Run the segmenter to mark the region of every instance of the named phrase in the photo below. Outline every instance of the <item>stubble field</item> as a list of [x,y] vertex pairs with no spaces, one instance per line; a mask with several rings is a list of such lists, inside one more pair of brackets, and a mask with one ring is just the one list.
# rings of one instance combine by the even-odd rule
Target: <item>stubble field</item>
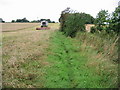
[[39,23],[0,23],[2,26],[2,31],[4,32],[8,32],[16,30],[19,30],[31,27],[33,27],[41,24]]
[[[3,74],[2,72],[3,78],[3,87],[41,87],[42,83],[36,84],[37,82],[33,81],[35,82],[35,85],[27,84],[33,82],[32,80],[30,81],[31,77],[32,79],[38,76],[36,76],[36,75],[40,76],[38,78],[43,74],[40,68],[42,65],[42,67],[48,64],[49,63],[45,61],[46,55],[46,50],[49,45],[49,43],[48,41],[52,32],[54,32],[54,30],[58,29],[59,24],[49,24],[50,30],[46,30],[40,31],[41,30],[36,30],[36,27],[40,27],[39,24],[40,23],[4,23],[2,27],[3,32],[2,33],[3,43],[2,41],[3,47],[2,46],[3,68]],[[37,78],[36,79],[37,81]]]

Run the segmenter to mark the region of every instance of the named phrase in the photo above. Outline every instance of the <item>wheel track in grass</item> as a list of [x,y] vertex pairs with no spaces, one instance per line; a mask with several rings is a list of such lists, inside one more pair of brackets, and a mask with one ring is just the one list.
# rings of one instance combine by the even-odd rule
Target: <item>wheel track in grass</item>
[[[71,60],[74,58],[70,57],[70,53],[71,53],[69,48],[67,48],[67,44],[66,46],[65,42],[60,42],[62,43],[67,56],[67,61],[66,59],[67,63],[66,61],[67,65],[65,66],[68,68],[68,72],[69,82],[69,86],[73,88],[76,86],[78,85],[75,83],[74,82],[74,73],[73,67],[71,61]],[[73,47],[71,44],[69,45],[72,47]],[[74,85],[72,84],[74,83]]]
[[[53,75],[53,77],[55,77],[56,78],[57,77],[57,79],[56,80],[53,79],[53,80],[50,79],[52,78],[52,76],[45,77],[47,78],[47,80],[49,83],[48,82],[46,87],[59,87],[62,88],[62,87],[73,88],[77,87],[78,84],[77,81],[76,81],[74,76],[75,76],[75,73],[74,70],[76,68],[76,66],[74,66],[75,64],[73,64],[73,58],[74,58],[74,55],[71,55],[76,53],[74,52],[76,50],[76,48],[74,48],[74,46],[72,45],[72,42],[67,38],[63,36],[59,36],[59,34],[57,34],[58,35],[57,37],[56,36],[55,37],[53,36],[53,41],[52,41],[53,47],[51,47],[52,48],[52,52],[54,52],[53,57],[51,57],[51,55],[50,56],[48,56],[48,60],[52,63],[54,63],[54,65],[53,66],[51,66],[51,70],[53,69],[53,71],[56,69],[59,71],[54,73],[54,74],[52,74],[53,73],[48,71],[48,75],[50,75],[50,74]],[[55,65],[55,63],[56,61],[60,62],[63,66],[60,66],[59,63]],[[62,83],[61,82],[65,83],[65,85],[62,85]],[[65,76],[63,76],[61,74],[65,74]],[[53,58],[53,60],[49,60],[49,59],[52,59]],[[55,50],[60,49],[58,51]],[[57,60],[54,62],[53,60]],[[62,69],[65,69],[65,70],[62,70]],[[55,83],[57,84],[56,86]],[[56,46],[55,48],[54,46]],[[56,59],[54,59],[56,57]],[[63,73],[62,71],[64,71]],[[59,79],[60,81],[58,81]],[[60,33],[60,32],[57,32]],[[76,54],[77,55],[78,53]],[[53,48],[54,47],[54,49]],[[60,67],[58,68],[58,67]],[[50,84],[50,83],[52,83]],[[52,85],[52,84],[54,84]],[[58,85],[58,84],[60,84]],[[63,51],[62,50],[63,50]],[[58,66],[57,65],[58,65]],[[50,69],[49,70],[50,70]],[[62,73],[61,72],[62,72]],[[57,76],[58,75],[58,76]],[[51,81],[50,80],[51,80]],[[60,85],[61,84],[61,85]]]

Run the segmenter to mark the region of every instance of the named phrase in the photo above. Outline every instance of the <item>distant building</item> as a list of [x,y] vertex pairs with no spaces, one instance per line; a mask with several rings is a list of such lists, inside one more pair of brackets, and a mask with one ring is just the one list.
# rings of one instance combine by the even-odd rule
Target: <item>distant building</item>
[[85,24],[85,28],[87,32],[90,32],[92,27],[96,26],[93,24]]

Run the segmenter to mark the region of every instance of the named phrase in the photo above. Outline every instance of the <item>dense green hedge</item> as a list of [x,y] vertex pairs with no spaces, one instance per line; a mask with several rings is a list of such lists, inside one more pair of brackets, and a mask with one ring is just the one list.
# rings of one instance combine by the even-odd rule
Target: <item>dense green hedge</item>
[[66,36],[75,37],[76,34],[79,30],[84,31],[85,29],[84,24],[85,24],[83,19],[81,18],[80,17],[78,13],[74,13],[76,14],[69,14],[65,19],[63,27],[60,29],[63,31]]
[[62,31],[66,36],[75,37],[77,32],[80,31],[85,31],[85,24],[93,24],[94,23],[94,19],[91,15],[84,13],[77,13],[79,12],[75,13],[77,12],[71,13],[71,12],[70,8],[67,8],[67,9],[63,11],[59,20],[61,24],[60,23],[61,26],[60,31]]

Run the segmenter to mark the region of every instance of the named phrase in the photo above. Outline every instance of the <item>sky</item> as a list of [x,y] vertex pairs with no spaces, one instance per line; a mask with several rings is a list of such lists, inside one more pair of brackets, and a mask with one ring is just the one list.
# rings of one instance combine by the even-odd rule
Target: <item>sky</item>
[[58,22],[59,16],[60,18],[61,11],[62,11],[68,7],[69,7],[73,10],[75,10],[79,12],[84,12],[88,14],[90,14],[94,17],[96,17],[97,13],[102,9],[107,10],[110,12],[108,13],[112,13],[118,5],[118,1],[120,1],[120,0],[0,0],[0,19],[1,17],[4,21],[9,22],[12,20],[21,19],[25,17],[30,21],[34,20],[43,19],[52,19],[50,20]]

